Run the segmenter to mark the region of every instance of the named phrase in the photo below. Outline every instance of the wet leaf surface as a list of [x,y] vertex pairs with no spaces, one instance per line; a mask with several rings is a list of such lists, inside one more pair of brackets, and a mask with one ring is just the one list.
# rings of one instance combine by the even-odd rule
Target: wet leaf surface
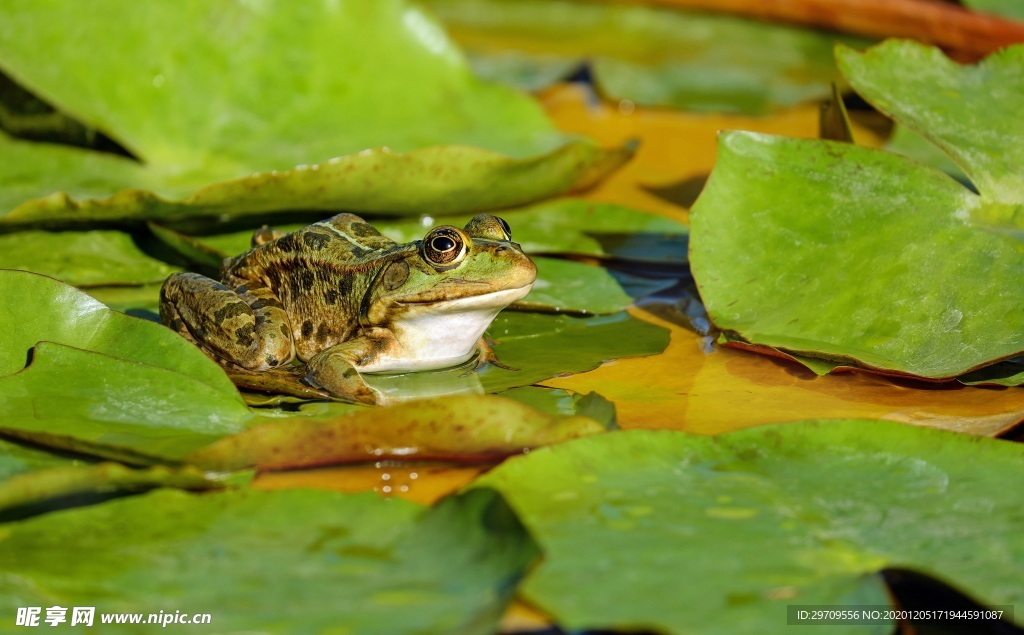
[[80,464],[72,459],[66,457],[58,456],[44,450],[0,439],[0,483],[16,475],[41,469],[65,467]]
[[0,269],[21,269],[49,276],[77,286],[118,285],[136,285],[161,281],[179,269],[148,255],[140,249],[128,234],[116,231],[95,230],[80,232],[29,231],[0,235]]
[[[769,117],[729,116],[710,113],[689,113],[657,108],[620,109],[617,105],[604,103],[584,87],[575,84],[555,86],[539,96],[546,110],[559,127],[568,132],[586,135],[605,145],[618,145],[630,140],[640,140],[634,159],[581,196],[587,200],[612,203],[655,213],[674,220],[685,220],[687,210],[696,200],[715,162],[718,131],[738,129],[816,139],[819,131],[819,107],[815,104],[783,110]],[[880,146],[885,138],[854,114],[852,124],[858,143],[874,146]]]
[[1018,204],[1023,196],[1024,180],[1019,170],[1024,154],[1018,142],[1024,135],[1024,123],[1016,115],[1018,106],[1024,102],[1024,88],[1018,80],[1018,70],[1024,59],[1024,46],[1014,46],[992,55],[975,65],[961,66],[946,58],[938,49],[906,41],[894,40],[860,53],[844,47],[837,48],[837,59],[844,73],[857,91],[880,110],[924,136],[951,156],[976,186],[990,209],[979,221],[1009,224],[1014,220],[1009,211],[998,207],[995,203]]
[[[777,631],[790,604],[888,604],[888,599],[877,571],[892,566],[915,569],[969,589],[987,605],[1011,605],[1023,599],[1018,574],[1024,559],[1024,542],[1016,528],[1022,520],[1017,498],[1004,484],[1023,469],[1017,444],[869,420],[804,422],[746,430],[712,438],[662,431],[627,431],[571,442],[512,459],[476,482],[475,486],[499,489],[544,550],[544,559],[525,581],[521,593],[569,630],[654,628],[663,633],[760,633]],[[891,627],[829,626],[836,633],[888,633]],[[580,580],[603,580],[601,585],[574,583]]]
[[101,496],[143,491],[160,487],[169,487],[194,490],[214,489],[220,486],[216,481],[208,479],[203,473],[193,468],[174,469],[161,466],[139,469],[128,468],[118,463],[101,463],[97,465],[56,467],[18,474],[0,482],[0,522],[9,519],[11,514],[30,514],[47,510],[46,505],[49,500],[58,508],[71,497],[78,496],[85,502],[93,502],[99,499],[87,499],[85,495]]
[[[444,632],[469,635],[491,633],[518,577],[536,553],[535,546],[499,498],[485,493],[451,500],[431,510],[400,500],[382,500],[374,494],[349,495],[319,491],[256,492],[245,491],[200,495],[164,490],[150,494],[5,525],[0,535],[0,610],[12,616],[21,606],[95,606],[98,612],[156,613],[183,606],[190,614],[211,613],[211,624],[173,626],[180,632],[279,630],[283,632],[377,632],[402,633]],[[162,625],[140,625],[136,633],[164,633]]]
[[[692,217],[691,268],[714,324],[749,341],[831,361],[937,379],[950,378],[1024,351],[1022,297],[1016,282],[1024,268],[1019,242],[1005,222],[990,217],[991,205],[943,174],[897,155],[833,142],[795,140],[736,132],[722,136],[719,161]],[[770,251],[752,250],[754,243],[774,246]],[[900,201],[914,200],[909,208]]]
[[[388,0],[362,5],[311,4],[298,11],[277,3],[259,7],[238,3],[213,8],[202,2],[143,8],[131,2],[111,0],[77,16],[68,2],[54,1],[13,5],[0,30],[0,57],[5,71],[34,93],[117,140],[144,163],[86,150],[0,138],[3,222],[17,224],[167,218],[298,209],[338,209],[443,213],[515,205],[588,185],[627,158],[629,153],[601,150],[585,140],[572,141],[554,129],[533,101],[511,90],[477,80],[439,26],[419,8],[402,0]],[[51,53],[44,64],[36,52],[44,41]],[[133,24],[133,29],[109,30],[110,21]],[[365,81],[367,73],[394,81]],[[369,42],[389,41],[383,52]],[[89,48],[87,61],[73,51]]]
[[626,99],[639,104],[705,111],[762,114],[775,108],[827,96],[830,82],[838,77],[831,51],[838,35],[719,15],[634,5],[536,0],[427,0],[426,4],[445,22],[453,37],[469,51],[476,71],[484,76],[536,90],[588,62],[597,85],[610,100]]
[[187,462],[211,471],[230,471],[252,467],[264,470],[301,468],[329,464],[389,460],[438,460],[462,462],[497,462],[508,456],[546,445],[606,431],[605,426],[588,417],[548,415],[516,401],[502,397],[478,395],[451,395],[443,398],[415,401],[386,408],[372,408],[326,417],[302,416],[266,423],[197,451],[186,458]]
[[589,317],[577,317],[533,314],[505,311],[498,316],[488,330],[488,336],[495,341],[494,348],[501,363],[519,370],[511,371],[493,366],[484,367],[478,374],[484,388],[489,391],[498,391],[539,382],[557,375],[586,372],[595,368],[605,361],[622,357],[651,355],[661,352],[668,343],[668,333],[662,328],[631,317],[626,313]]
[[2,433],[52,446],[130,462],[175,461],[187,453],[210,443],[223,436],[241,431],[255,419],[237,393],[227,394],[193,377],[161,367],[50,342],[36,344],[32,362],[25,370],[0,378],[0,404],[6,415],[0,426]]
[[597,391],[616,405],[619,424],[624,428],[666,428],[712,435],[752,426],[814,418],[877,418],[986,436],[1000,434],[1024,419],[1024,392],[1014,389],[973,388],[954,383],[926,383],[861,373],[845,373],[820,377],[800,365],[744,351],[712,346],[712,339],[635,308],[633,314],[670,330],[671,344],[657,357],[616,360],[588,373],[542,381],[544,385],[580,392]]
[[227,399],[234,397],[240,404],[236,392],[221,369],[195,347],[168,329],[157,324],[112,311],[88,295],[66,284],[44,276],[22,271],[0,270],[0,323],[5,324],[5,336],[0,343],[0,376],[17,372],[26,366],[29,350],[41,341],[65,345],[173,371],[209,386]]

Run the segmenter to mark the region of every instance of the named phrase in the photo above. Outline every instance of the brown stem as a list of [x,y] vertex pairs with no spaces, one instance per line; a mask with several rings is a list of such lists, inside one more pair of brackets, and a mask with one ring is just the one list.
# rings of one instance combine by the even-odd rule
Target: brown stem
[[785,22],[872,37],[905,37],[940,46],[952,52],[957,59],[972,61],[1011,44],[1024,42],[1024,24],[991,15],[973,12],[956,5],[928,0],[611,0],[622,2],[659,5],[684,9],[695,9],[728,13],[753,18]]

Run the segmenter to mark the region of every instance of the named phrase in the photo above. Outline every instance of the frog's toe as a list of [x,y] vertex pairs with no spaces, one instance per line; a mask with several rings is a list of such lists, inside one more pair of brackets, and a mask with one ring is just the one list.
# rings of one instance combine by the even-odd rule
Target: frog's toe
[[348,364],[336,363],[325,363],[315,364],[311,362],[307,367],[307,371],[301,382],[318,390],[326,391],[336,398],[355,403],[374,405],[380,403],[380,397],[377,391],[368,386],[356,370]]
[[491,341],[484,337],[478,342],[477,349],[477,355],[474,370],[477,370],[489,364],[505,370],[513,371],[517,371],[520,369],[509,366],[499,361],[491,345]]

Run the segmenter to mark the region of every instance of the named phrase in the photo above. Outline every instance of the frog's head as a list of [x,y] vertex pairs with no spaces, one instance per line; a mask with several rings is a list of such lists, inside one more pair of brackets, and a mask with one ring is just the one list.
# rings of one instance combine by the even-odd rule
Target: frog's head
[[493,309],[494,314],[509,304],[524,297],[530,290],[536,278],[536,267],[518,244],[511,241],[511,230],[504,220],[491,215],[481,214],[470,220],[463,229],[446,225],[432,228],[421,241],[416,241],[402,256],[391,261],[378,274],[367,297],[370,303],[364,312],[370,324],[378,325],[389,320],[396,309],[417,308],[416,312],[447,313]]
[[482,214],[475,217],[461,229],[448,225],[436,227],[381,269],[364,301],[362,313],[364,325],[390,328],[401,340],[444,339],[452,349],[473,347],[498,312],[509,304],[526,296],[536,279],[536,266],[511,239],[511,230],[505,221],[492,215]]

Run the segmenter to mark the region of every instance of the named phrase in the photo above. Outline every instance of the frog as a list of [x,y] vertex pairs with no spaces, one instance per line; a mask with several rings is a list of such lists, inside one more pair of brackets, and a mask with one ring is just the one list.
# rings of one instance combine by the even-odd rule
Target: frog
[[446,368],[468,363],[501,365],[484,333],[500,310],[528,295],[537,277],[536,265],[513,240],[508,222],[491,214],[478,214],[461,228],[444,224],[428,230],[422,239],[403,244],[386,237],[364,219],[352,213],[342,213],[289,234],[264,227],[254,233],[249,251],[224,259],[218,280],[191,272],[173,273],[160,288],[160,320],[227,368],[259,373],[303,363],[302,383],[347,402],[377,404],[380,398],[361,375],[368,373],[402,373]]

